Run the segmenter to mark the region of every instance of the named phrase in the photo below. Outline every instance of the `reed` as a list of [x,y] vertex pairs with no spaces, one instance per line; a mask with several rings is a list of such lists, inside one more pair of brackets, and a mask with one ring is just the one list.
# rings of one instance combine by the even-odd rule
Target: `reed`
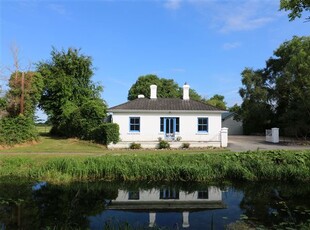
[[236,153],[231,152],[207,153],[200,153],[190,154],[189,152],[171,153],[170,154],[157,152],[152,154],[135,154],[115,155],[109,154],[101,156],[81,156],[77,157],[71,156],[56,156],[53,158],[28,158],[27,155],[21,156],[0,157],[0,176],[5,176],[24,177],[36,180],[42,180],[58,182],[91,180],[120,181],[135,181],[139,180],[148,181],[203,181],[210,182],[219,180],[258,181],[264,180],[293,181],[310,181],[310,151],[294,151],[274,150],[272,151],[263,151]]

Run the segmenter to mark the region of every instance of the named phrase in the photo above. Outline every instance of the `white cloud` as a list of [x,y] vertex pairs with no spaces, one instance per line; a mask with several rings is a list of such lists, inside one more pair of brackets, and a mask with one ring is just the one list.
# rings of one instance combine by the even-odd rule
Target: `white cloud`
[[57,13],[58,14],[62,15],[66,15],[67,12],[66,11],[65,7],[63,5],[59,4],[49,4],[48,7],[49,9]]
[[226,33],[240,31],[253,30],[262,27],[271,22],[282,13],[277,12],[278,8],[278,4],[276,1],[258,0],[188,0],[187,3],[194,7],[206,22],[207,21],[211,28],[218,30],[219,32]]
[[251,30],[259,28],[265,25],[274,20],[274,14],[273,10],[270,10],[271,7],[274,8],[274,3],[268,3],[268,1],[262,1],[250,0],[248,1],[238,1],[226,2],[226,4],[219,4],[220,8],[219,8],[214,16],[213,21],[217,26],[219,31],[224,33],[236,31],[240,31]]
[[229,50],[237,48],[241,46],[241,43],[239,42],[231,42],[229,43],[224,43],[222,47],[224,50]]
[[164,5],[166,8],[172,10],[176,10],[180,8],[181,6],[181,0],[167,0]]

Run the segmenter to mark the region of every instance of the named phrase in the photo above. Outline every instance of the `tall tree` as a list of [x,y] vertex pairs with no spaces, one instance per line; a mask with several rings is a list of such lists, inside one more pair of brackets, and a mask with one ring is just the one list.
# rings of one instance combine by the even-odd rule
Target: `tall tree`
[[[95,84],[91,79],[93,72],[92,61],[91,57],[80,54],[78,49],[70,48],[66,51],[65,50],[57,51],[54,47],[51,53],[52,58],[51,61],[42,62],[38,63],[37,68],[43,77],[45,86],[43,92],[40,103],[40,107],[46,112],[53,127],[52,132],[55,134],[69,136],[79,136],[79,134],[75,133],[76,128],[73,124],[89,122],[95,127],[102,123],[106,113],[106,107],[105,103],[100,97],[100,92],[102,91],[102,87]],[[91,116],[87,113],[81,112],[81,108],[85,108],[86,103],[89,106],[88,109]],[[75,120],[76,114],[80,114],[79,119],[80,121]]]
[[[178,85],[173,79],[159,78],[159,77],[155,75],[149,74],[150,75],[140,76],[137,80],[131,87],[128,92],[128,100],[133,100],[137,98],[139,94],[142,94],[147,97],[150,97],[150,85],[154,84],[157,85],[157,96],[160,98],[182,98],[183,92],[183,88]],[[196,100],[201,100],[201,96],[194,90],[190,88],[190,98]]]
[[310,37],[295,37],[291,40],[283,43],[274,53],[274,57],[272,57],[268,60],[266,69],[272,83],[273,95],[273,100],[274,100],[277,122],[280,127],[284,128],[287,134],[307,137],[306,136],[310,134]]
[[290,135],[301,136],[306,138],[310,133],[310,37],[293,37],[293,39],[285,42],[274,52],[274,56],[268,59],[266,63],[266,67],[262,70],[254,70],[246,68],[242,73],[242,83],[244,87],[240,89],[239,93],[243,100],[240,111],[240,115],[243,120],[246,133],[255,132],[261,132],[272,125],[280,127],[283,134]]
[[247,134],[262,132],[271,125],[272,119],[272,108],[270,102],[269,90],[266,83],[268,79],[263,70],[256,70],[245,68],[245,70],[241,73],[242,77],[242,83],[244,87],[239,90],[239,93],[243,100],[241,107],[241,116],[243,121],[244,131]]
[[9,80],[9,86],[10,88],[6,95],[8,105],[7,106],[7,110],[10,116],[16,116],[22,114],[33,119],[34,117],[35,111],[39,101],[40,100],[43,87],[43,79],[39,72],[29,72],[22,73],[22,72],[13,73]]
[[[310,11],[310,1],[308,0],[280,0],[280,10],[290,11],[290,12],[288,16],[290,21],[291,21],[297,18],[296,17],[300,18],[301,17],[303,12],[306,11]],[[306,18],[306,20],[310,20],[310,16]]]

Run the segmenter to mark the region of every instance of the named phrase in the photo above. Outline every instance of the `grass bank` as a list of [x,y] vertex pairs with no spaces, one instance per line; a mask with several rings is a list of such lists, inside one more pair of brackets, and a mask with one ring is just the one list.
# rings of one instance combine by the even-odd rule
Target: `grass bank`
[[197,152],[193,154],[189,151],[168,152],[155,151],[145,154],[136,154],[133,150],[126,154],[111,154],[87,156],[83,155],[55,155],[33,154],[22,155],[0,154],[0,176],[5,177],[9,176],[20,177],[25,177],[34,180],[43,180],[51,182],[62,182],[90,180],[111,180],[132,181],[136,180],[159,181],[205,181],[209,182],[221,180],[235,180],[252,181],[267,180],[290,181],[310,181],[310,151],[288,151],[280,150],[237,153],[229,152]]

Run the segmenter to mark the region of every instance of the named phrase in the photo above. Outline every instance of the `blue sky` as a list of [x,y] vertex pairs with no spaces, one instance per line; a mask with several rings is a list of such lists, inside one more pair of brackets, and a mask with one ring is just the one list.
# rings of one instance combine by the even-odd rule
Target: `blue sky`
[[241,72],[245,67],[258,68],[264,67],[265,62],[284,41],[289,40],[295,35],[300,36],[310,35],[309,25],[302,18],[289,23],[286,12],[279,12],[279,0],[149,0],[129,0],[125,1],[109,0],[104,1],[96,0],[65,0],[59,1],[37,0],[0,0],[0,67],[2,78],[8,75],[7,66],[12,66],[13,60],[10,48],[15,43],[19,48],[19,55],[21,66],[25,68],[31,63],[35,63],[42,60],[49,60],[52,46],[59,50],[70,47],[81,48],[81,53],[92,57],[95,70],[93,80],[100,83],[105,87],[101,97],[111,106],[126,102],[129,89],[139,76],[149,74],[155,74],[161,77],[174,79],[181,86],[185,81],[201,95],[208,98],[216,94],[224,95],[228,106],[241,102],[238,91],[241,86]]

